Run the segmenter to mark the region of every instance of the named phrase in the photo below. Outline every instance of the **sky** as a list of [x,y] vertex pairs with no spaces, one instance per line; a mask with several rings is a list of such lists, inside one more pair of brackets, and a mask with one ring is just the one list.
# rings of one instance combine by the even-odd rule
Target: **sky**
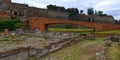
[[84,10],[85,14],[88,8],[95,8],[93,9],[99,11],[100,10],[104,12],[104,13],[109,15],[113,15],[115,19],[120,20],[120,0],[12,0],[12,2],[20,3],[25,4],[29,4],[27,5],[32,6],[40,8],[46,8],[47,5],[51,4],[59,6],[64,6],[66,8],[78,8],[80,10]]

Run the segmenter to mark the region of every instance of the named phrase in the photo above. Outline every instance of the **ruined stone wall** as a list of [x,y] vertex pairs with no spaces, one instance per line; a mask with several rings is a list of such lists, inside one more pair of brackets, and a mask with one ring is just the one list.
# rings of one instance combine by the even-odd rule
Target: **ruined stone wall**
[[10,10],[11,2],[11,0],[0,0],[0,10],[4,10],[2,11],[6,10]]
[[0,19],[5,19],[3,20],[7,19],[11,19],[10,18],[11,13],[10,12],[11,0],[0,0]]
[[95,22],[100,23],[107,23],[114,24],[115,22],[115,18],[114,20],[113,16],[100,16],[94,15],[93,18]]
[[64,19],[68,19],[68,13],[66,12],[56,11],[44,9],[32,7],[29,7],[29,12],[33,12],[29,14],[30,18],[32,16],[42,17],[51,18]]
[[41,9],[34,7],[28,7],[30,8],[27,10],[30,10],[28,11],[33,13],[29,13],[30,18],[32,16],[42,17],[40,16],[47,17],[48,14],[45,12],[47,12],[46,9]]
[[12,3],[11,6],[11,17],[14,17],[12,18],[17,17],[23,19],[27,19],[29,14],[28,13],[28,5],[24,4]]
[[66,12],[57,11],[47,10],[48,12],[48,16],[52,18],[63,19],[68,19],[68,13]]
[[40,57],[52,52],[53,52],[65,47],[77,42],[82,40],[85,38],[81,36],[75,36],[77,37],[72,37],[64,39],[60,41],[52,43],[49,45],[42,48],[38,49],[32,47],[20,48],[16,48],[16,50],[9,51],[7,52],[3,52],[2,55],[0,51],[0,60],[26,60],[30,57],[33,57],[40,58]]
[[98,23],[102,23],[115,24],[115,18],[114,20],[113,16],[104,16],[92,15],[81,15],[80,13],[78,20],[81,21],[91,22]]
[[[6,11],[11,11],[11,16],[10,14],[11,18],[21,18],[21,20],[23,20],[28,21],[28,17],[44,17],[48,18],[63,19],[68,19],[68,18],[69,13],[67,12],[57,11],[45,9],[33,7],[30,7],[26,4],[12,3],[11,0],[0,0],[0,10],[4,12],[4,11],[8,10]],[[88,15],[84,15],[80,14],[78,18],[76,20],[78,19],[80,21],[92,22],[97,23],[110,23],[114,24],[115,22],[114,23],[114,18],[111,16],[104,16],[90,15],[92,16]],[[2,18],[2,13],[1,16]]]
[[78,20],[80,21],[84,21],[89,22],[88,19],[89,17],[86,15],[80,14]]
[[0,56],[0,60],[27,60],[29,57],[29,48],[18,48],[17,50],[13,50],[8,52],[1,53]]

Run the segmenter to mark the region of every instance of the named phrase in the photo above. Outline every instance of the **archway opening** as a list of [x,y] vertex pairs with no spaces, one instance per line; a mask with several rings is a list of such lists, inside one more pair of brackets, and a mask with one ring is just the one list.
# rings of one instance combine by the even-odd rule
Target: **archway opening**
[[96,30],[93,28],[92,28],[84,26],[77,25],[69,24],[49,24],[47,25],[48,31],[57,32],[71,32],[83,34],[84,33],[92,33]]

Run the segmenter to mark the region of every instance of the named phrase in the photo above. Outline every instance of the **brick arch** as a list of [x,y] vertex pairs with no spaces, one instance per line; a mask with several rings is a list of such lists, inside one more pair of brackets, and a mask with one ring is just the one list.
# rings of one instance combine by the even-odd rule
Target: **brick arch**
[[42,31],[46,31],[47,29],[47,25],[50,24],[68,24],[79,25],[89,27],[94,29],[98,31],[105,30],[119,30],[120,29],[120,25],[108,24],[103,24],[97,23],[87,22],[73,21],[69,20],[55,19],[50,18],[38,17],[30,17],[29,20],[29,25],[31,29],[36,29],[36,28],[41,30]]

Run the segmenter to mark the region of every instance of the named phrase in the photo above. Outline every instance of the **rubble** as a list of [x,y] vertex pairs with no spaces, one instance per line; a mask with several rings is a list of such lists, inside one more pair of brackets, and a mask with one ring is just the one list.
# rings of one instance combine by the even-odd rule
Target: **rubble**
[[[83,37],[79,36],[79,34],[70,33],[56,32],[42,32],[37,29],[38,30],[32,31],[22,31],[25,32],[21,34],[21,33],[14,31],[11,32],[8,36],[9,37],[6,37],[2,34],[0,34],[0,41],[1,39],[0,44],[0,48],[1,48],[0,50],[0,54],[5,56],[7,56],[3,54],[7,52],[9,54],[11,54],[11,50],[13,52],[14,50],[17,51],[16,49],[20,48],[22,49],[30,47],[28,50],[24,50],[18,51],[18,53],[15,53],[15,55],[19,53],[20,53],[23,55],[25,55],[24,59],[25,59],[30,56],[33,56],[39,57],[46,54],[50,52],[56,51],[64,47],[69,44],[71,44],[75,41],[78,41],[83,39]],[[13,36],[13,34],[11,35],[12,32],[16,32]],[[8,58],[14,58],[12,57],[5,57]],[[24,54],[23,53],[23,52],[26,53],[26,54]],[[21,57],[21,55],[19,54],[20,56],[18,57]],[[29,56],[26,55],[27,54],[28,54]],[[16,60],[18,59],[16,58],[15,58]],[[1,57],[0,60],[2,59]]]

